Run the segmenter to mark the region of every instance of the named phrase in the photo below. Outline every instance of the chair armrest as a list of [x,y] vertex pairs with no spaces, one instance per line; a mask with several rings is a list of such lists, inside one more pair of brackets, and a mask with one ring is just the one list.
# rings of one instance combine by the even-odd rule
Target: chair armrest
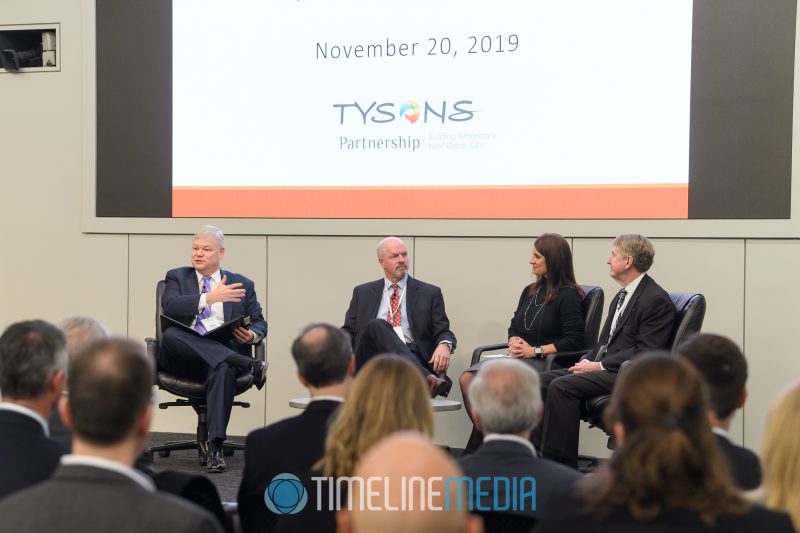
[[575,351],[571,351],[557,352],[546,356],[544,370],[546,371],[551,370],[554,365],[557,365],[557,368],[568,368],[572,366],[584,355],[588,353],[587,350],[577,350]]
[[508,349],[508,342],[503,342],[505,343],[501,343],[479,346],[473,351],[471,362],[471,366],[478,363],[483,352],[504,349]]
[[146,345],[146,349],[148,357],[155,363],[157,360],[157,355],[159,351],[159,341],[154,338],[146,338],[145,341]]
[[266,344],[263,338],[257,343],[253,346],[255,359],[262,361],[266,361]]

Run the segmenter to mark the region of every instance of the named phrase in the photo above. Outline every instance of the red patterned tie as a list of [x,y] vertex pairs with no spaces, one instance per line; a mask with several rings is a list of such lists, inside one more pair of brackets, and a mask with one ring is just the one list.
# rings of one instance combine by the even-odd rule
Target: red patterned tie
[[391,310],[389,323],[394,327],[397,327],[401,325],[401,316],[400,301],[398,293],[398,286],[396,283],[391,285],[391,288],[394,289],[389,301]]

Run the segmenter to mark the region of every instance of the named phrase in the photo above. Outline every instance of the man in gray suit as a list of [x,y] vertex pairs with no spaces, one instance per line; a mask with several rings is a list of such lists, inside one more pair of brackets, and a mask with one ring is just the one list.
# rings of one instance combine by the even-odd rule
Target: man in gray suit
[[21,533],[46,531],[73,532],[99,531],[164,533],[195,532],[222,532],[221,528],[209,513],[192,504],[167,494],[157,493],[151,480],[132,468],[135,459],[142,451],[148,439],[152,410],[152,386],[154,382],[154,369],[146,357],[143,347],[126,340],[114,338],[95,342],[71,360],[69,365],[70,391],[68,398],[61,398],[60,413],[66,425],[73,430],[73,454],[62,457],[60,465],[51,479],[0,501],[0,533]]

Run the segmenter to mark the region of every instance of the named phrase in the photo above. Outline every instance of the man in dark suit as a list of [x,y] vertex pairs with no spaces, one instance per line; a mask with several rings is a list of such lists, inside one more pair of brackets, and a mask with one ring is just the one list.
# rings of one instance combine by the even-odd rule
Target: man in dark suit
[[418,367],[425,377],[432,396],[447,395],[451,386],[450,378],[436,376],[449,368],[451,355],[456,347],[456,338],[452,331],[446,314],[441,288],[412,278],[408,274],[408,254],[406,245],[400,238],[388,237],[379,243],[377,250],[378,262],[384,271],[385,278],[355,287],[342,329],[351,335],[355,349],[357,370],[361,368],[372,356],[382,353],[394,353],[406,358]]
[[[475,453],[463,456],[458,461],[464,472],[475,483],[473,491],[484,508],[491,509],[500,506],[515,507],[515,503],[523,505],[519,510],[509,512],[535,519],[548,507],[550,497],[554,492],[570,486],[583,477],[575,470],[549,460],[538,458],[532,445],[528,439],[530,432],[541,417],[540,381],[535,369],[516,359],[503,359],[485,362],[468,388],[468,394],[477,426],[484,435],[484,442]],[[508,493],[504,484],[491,482],[496,478],[518,479],[532,475],[536,484],[536,508],[527,505],[525,500],[515,502],[513,495]],[[483,481],[481,487],[476,486],[482,477]]]
[[50,438],[47,417],[61,396],[66,370],[66,340],[60,329],[43,321],[36,320],[16,323],[8,327],[0,338],[0,391],[2,395],[0,406],[0,489],[0,498],[47,479],[57,467],[59,459],[66,452],[65,448]]
[[558,461],[575,468],[577,464],[581,403],[587,399],[611,392],[622,364],[643,352],[667,348],[672,336],[675,319],[675,308],[668,294],[646,273],[652,265],[655,253],[652,243],[641,234],[624,234],[615,238],[608,261],[611,277],[623,287],[611,302],[606,320],[599,338],[598,346],[570,368],[553,370],[543,373],[541,377],[545,406],[541,432],[534,430],[533,443],[539,447],[544,457]]
[[700,372],[707,384],[710,392],[711,408],[708,415],[711,427],[726,458],[735,484],[742,490],[752,490],[760,487],[762,478],[759,457],[751,451],[734,443],[729,432],[732,420],[737,410],[743,407],[747,397],[746,383],[747,377],[747,362],[739,347],[731,340],[719,335],[698,333],[692,336],[679,347],[679,353],[688,359]]
[[69,366],[70,395],[61,399],[60,410],[63,420],[73,431],[73,455],[63,456],[59,466],[51,479],[0,500],[0,533],[29,533],[45,531],[73,532],[98,531],[165,533],[192,532],[222,532],[211,514],[190,503],[170,495],[157,493],[151,480],[131,467],[135,459],[142,451],[149,437],[149,428],[152,415],[152,388],[154,381],[154,371],[142,345],[123,339],[109,339],[96,342],[72,359]]
[[242,372],[253,372],[259,390],[265,382],[267,363],[252,358],[252,345],[258,344],[266,336],[267,326],[251,280],[241,275],[221,270],[220,263],[225,254],[223,232],[214,226],[203,226],[194,236],[191,255],[192,267],[183,267],[170,270],[166,275],[162,307],[165,315],[190,327],[201,335],[232,319],[242,316],[249,317],[251,324],[248,328],[239,327],[228,342],[220,342],[194,334],[179,327],[170,327],[163,332],[161,349],[158,356],[158,368],[197,379],[205,379],[207,395],[208,414],[209,454],[206,470],[211,473],[226,471],[222,450],[234,398],[237,375]]
[[298,380],[309,389],[311,401],[303,413],[298,416],[286,419],[250,433],[246,439],[244,472],[238,496],[239,514],[243,532],[261,533],[274,530],[278,517],[267,508],[264,502],[265,491],[274,476],[281,473],[290,473],[300,477],[308,475],[313,466],[323,455],[329,420],[341,403],[355,372],[355,361],[347,335],[334,326],[327,324],[310,324],[293,343],[291,351],[296,364]]

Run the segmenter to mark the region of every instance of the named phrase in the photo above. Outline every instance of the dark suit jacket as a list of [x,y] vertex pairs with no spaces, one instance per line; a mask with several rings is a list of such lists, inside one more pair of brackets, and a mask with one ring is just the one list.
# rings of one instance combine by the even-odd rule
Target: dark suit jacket
[[755,504],[746,515],[729,515],[717,517],[716,526],[711,528],[706,527],[695,512],[685,509],[671,509],[664,512],[652,521],[646,523],[635,520],[625,508],[614,508],[604,521],[582,513],[584,501],[572,495],[559,495],[543,514],[534,533],[705,533],[713,531],[724,533],[751,533],[760,531],[774,533],[791,533],[795,531],[787,514],[769,511]]
[[220,527],[211,514],[188,502],[169,494],[149,492],[124,475],[109,470],[83,465],[60,465],[52,479],[0,500],[0,533],[37,533],[45,531],[56,531],[63,533],[107,532],[122,533],[222,533]]
[[758,456],[751,451],[743,447],[736,445],[727,438],[723,436],[714,434],[718,443],[728,463],[731,474],[732,480],[736,486],[742,490],[752,490],[758,488],[761,484],[762,478],[760,462]]
[[43,428],[35,419],[20,413],[0,409],[0,498],[49,478],[58,465],[60,457],[67,452],[65,448],[45,435]]
[[[617,373],[621,364],[637,355],[650,350],[669,349],[669,343],[672,337],[676,313],[674,304],[669,296],[649,275],[645,274],[633,295],[626,296],[630,298],[618,322],[613,336],[608,343],[606,355],[601,359],[604,369]],[[598,345],[592,357],[607,340],[615,312],[619,295],[617,294],[611,301],[607,318],[599,337]]]
[[[474,454],[462,456],[458,462],[467,477],[471,478],[500,476],[513,477],[533,476],[536,481],[536,511],[530,510],[519,513],[536,518],[548,508],[550,495],[557,491],[562,491],[583,477],[578,471],[548,460],[535,457],[527,446],[511,441],[491,440],[482,444]],[[482,499],[486,507],[492,507],[493,495],[490,484],[488,495],[484,495]],[[501,504],[506,501],[506,495],[501,490],[497,499]],[[497,485],[503,490],[504,485]],[[482,484],[481,489],[485,488]]]
[[268,510],[264,502],[264,493],[272,478],[279,473],[291,473],[302,478],[323,455],[329,420],[341,403],[333,400],[316,400],[311,402],[303,413],[295,417],[282,420],[271,425],[251,432],[246,439],[245,452],[245,464],[238,496],[239,514],[243,532],[250,533],[272,531],[277,521],[277,516]]
[[[200,292],[195,269],[191,267],[180,267],[167,272],[165,279],[165,289],[162,299],[163,314],[188,326],[197,318]],[[226,284],[241,283],[245,291],[245,297],[239,302],[223,302],[224,319],[226,322],[239,316],[249,316],[251,320],[251,330],[264,338],[267,333],[267,323],[263,316],[262,309],[257,300],[253,282],[242,275],[220,270],[221,276],[227,276]],[[232,339],[228,344],[235,351],[244,355],[251,355],[251,349],[249,345],[242,345]]]
[[[406,299],[406,310],[412,335],[421,355],[427,359],[431,357],[438,344],[444,341],[452,342],[452,350],[456,349],[456,338],[452,331],[446,314],[442,293],[440,288],[408,276]],[[381,301],[384,284],[384,278],[360,285],[354,288],[349,308],[346,313],[343,329],[351,335],[354,349],[357,345],[370,320],[376,318]]]

